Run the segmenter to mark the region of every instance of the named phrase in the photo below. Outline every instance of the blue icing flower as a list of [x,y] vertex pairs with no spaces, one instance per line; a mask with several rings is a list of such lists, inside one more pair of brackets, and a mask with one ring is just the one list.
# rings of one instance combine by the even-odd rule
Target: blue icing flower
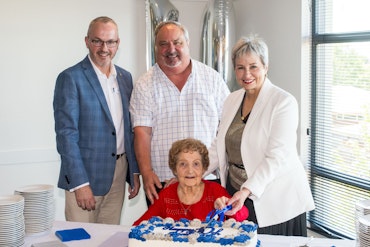
[[256,230],[257,230],[257,226],[256,224],[252,225],[251,224],[247,224],[245,225],[241,225],[240,228],[245,231],[248,232],[252,232]]
[[238,242],[243,243],[248,241],[249,239],[250,241],[250,237],[248,235],[242,234],[243,235],[236,236],[234,239],[235,242]]
[[173,237],[171,233],[170,235],[171,235],[174,242],[188,242],[188,238],[183,236],[184,235],[178,236],[174,235]]
[[150,220],[149,218],[149,223],[162,222],[163,221],[160,217],[156,216],[153,216]]
[[129,234],[129,238],[134,238],[138,240],[145,241],[146,241],[142,236],[141,231],[138,229],[133,228]]
[[179,221],[185,224],[190,222],[191,221],[185,218],[181,218]]
[[202,235],[204,234],[200,235],[197,239],[198,242],[204,242],[209,243],[216,242],[216,239],[214,235],[210,234]]
[[222,225],[222,222],[216,221],[217,220],[209,222],[207,228],[209,227],[213,227],[217,226],[222,227],[223,223]]
[[232,245],[234,243],[233,239],[229,238],[220,238],[218,242],[222,245]]
[[163,229],[169,229],[173,227],[173,224],[171,223],[165,223],[163,227],[165,228]]

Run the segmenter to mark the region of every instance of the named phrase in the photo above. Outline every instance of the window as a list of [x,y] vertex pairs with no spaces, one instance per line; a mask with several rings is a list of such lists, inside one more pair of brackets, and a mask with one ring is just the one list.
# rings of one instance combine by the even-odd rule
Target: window
[[357,201],[364,199],[370,199],[370,13],[370,0],[313,0],[312,17],[312,56],[311,137],[309,161],[310,165],[310,180],[313,194],[316,205],[316,209],[310,213],[308,218],[312,228],[316,230],[320,230],[334,237],[356,238],[355,221],[355,205]]

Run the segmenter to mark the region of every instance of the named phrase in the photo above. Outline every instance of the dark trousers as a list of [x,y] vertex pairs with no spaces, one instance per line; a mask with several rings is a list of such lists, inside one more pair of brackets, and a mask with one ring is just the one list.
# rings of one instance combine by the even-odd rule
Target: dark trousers
[[[307,237],[306,212],[294,218],[282,223],[261,228],[257,229],[258,234],[280,235],[291,236],[302,236]],[[248,220],[253,222],[258,225],[258,221],[256,215],[253,202],[251,199],[247,198],[244,204],[249,210],[249,215]],[[230,195],[234,195],[233,194],[238,191],[229,183],[230,178],[228,176],[228,180],[226,188]]]

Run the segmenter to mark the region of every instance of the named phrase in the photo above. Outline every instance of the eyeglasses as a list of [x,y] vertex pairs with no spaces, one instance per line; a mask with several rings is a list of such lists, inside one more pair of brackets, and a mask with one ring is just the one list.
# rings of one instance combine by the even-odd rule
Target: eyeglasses
[[98,47],[102,47],[105,43],[108,48],[115,48],[118,44],[118,40],[113,40],[103,41],[99,39],[91,39],[93,40],[88,40],[94,45],[92,46]]

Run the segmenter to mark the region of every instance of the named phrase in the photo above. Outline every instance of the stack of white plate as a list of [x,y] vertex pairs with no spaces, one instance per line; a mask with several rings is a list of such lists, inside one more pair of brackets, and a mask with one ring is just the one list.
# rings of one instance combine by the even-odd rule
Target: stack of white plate
[[362,200],[356,203],[356,210],[355,215],[357,242],[357,246],[366,246],[366,247],[370,246],[370,200]]
[[24,198],[19,195],[11,195],[7,196],[0,196],[0,246],[14,246],[16,247],[24,245],[25,228],[23,212],[24,208]]
[[36,185],[30,185],[19,188],[15,190],[15,194],[18,194],[23,196],[25,200],[24,213],[25,231],[27,235],[30,235],[47,231],[51,229],[53,225],[54,220],[55,208],[54,197],[53,193],[54,189],[53,185],[38,184]]
[[369,247],[370,245],[370,215],[366,215],[359,218],[359,222],[357,234],[357,246],[364,247]]

